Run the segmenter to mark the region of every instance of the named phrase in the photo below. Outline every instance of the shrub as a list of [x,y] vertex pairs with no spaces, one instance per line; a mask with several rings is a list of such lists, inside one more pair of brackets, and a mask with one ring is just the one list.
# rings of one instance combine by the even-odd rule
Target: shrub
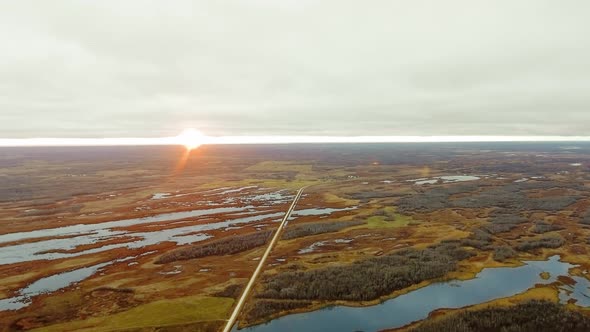
[[485,227],[490,233],[495,234],[507,232],[519,226],[515,224],[489,224],[491,225],[486,225]]
[[461,240],[461,244],[465,246],[470,246],[482,250],[487,250],[491,243],[492,239],[492,235],[485,229],[475,229],[469,238],[463,239]]
[[564,229],[561,226],[552,224],[542,221],[537,221],[534,226],[532,230],[535,233],[541,234],[549,232]]
[[545,237],[541,238],[533,239],[526,240],[517,245],[516,249],[520,251],[529,251],[534,250],[540,248],[558,248],[562,246],[565,242],[563,238],[559,237]]
[[287,227],[282,235],[282,239],[286,240],[319,234],[332,232],[336,232],[349,227],[365,224],[361,221],[338,221],[336,222],[332,222],[310,223],[295,225]]
[[492,187],[485,187],[479,192],[463,196],[459,198],[453,199],[452,196],[458,194],[471,193],[481,188],[476,185],[470,184],[460,184],[456,185],[432,188],[415,194],[403,197],[398,202],[398,210],[403,213],[407,213],[415,211],[430,212],[446,208],[480,208],[497,207],[514,211],[542,210],[543,211],[560,211],[573,204],[578,200],[579,196],[556,196],[532,198],[528,196],[526,190],[535,189],[548,189],[558,187],[563,187],[563,183],[547,181],[545,182],[537,182],[514,184]]
[[544,331],[567,332],[583,332],[590,331],[590,318],[576,311],[568,310],[565,306],[546,301],[531,301],[508,307],[491,307],[473,311],[465,311],[457,313],[452,313],[447,316],[434,320],[428,320],[413,328],[409,329],[410,332],[453,332],[457,331],[466,332],[492,331],[513,332],[535,332]]
[[348,300],[357,301],[372,300],[429,279],[439,278],[456,269],[458,261],[471,257],[472,253],[460,247],[459,243],[444,243],[421,250],[407,249],[391,254],[359,261],[349,265],[329,267],[302,272],[286,272],[267,278],[264,282],[263,291],[258,295],[260,298],[302,300]]
[[269,300],[259,299],[255,301],[253,306],[248,310],[247,315],[247,319],[251,322],[259,320],[282,312],[302,308],[304,308],[309,306],[313,303],[309,301],[283,301]]
[[505,261],[505,260],[513,257],[517,255],[516,254],[515,250],[508,246],[498,246],[494,248],[494,252],[493,256],[494,260],[501,262]]
[[273,232],[269,230],[249,234],[230,237],[208,243],[181,248],[165,254],[158,258],[155,263],[158,264],[163,264],[181,260],[186,260],[215,255],[227,255],[245,251],[264,245],[269,239]]
[[224,289],[214,294],[214,296],[221,297],[225,297],[232,298],[236,299],[240,297],[241,294],[244,287],[244,285],[237,284],[233,284],[229,286],[228,286]]

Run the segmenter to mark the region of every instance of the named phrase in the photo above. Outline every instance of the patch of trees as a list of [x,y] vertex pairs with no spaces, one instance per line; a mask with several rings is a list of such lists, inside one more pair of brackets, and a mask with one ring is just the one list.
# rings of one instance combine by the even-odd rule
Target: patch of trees
[[260,320],[285,311],[290,311],[296,309],[304,308],[309,306],[313,303],[309,301],[281,301],[260,299],[255,301],[253,306],[248,310],[247,315],[247,321],[254,322]]
[[232,284],[223,289],[223,290],[213,294],[214,296],[221,297],[225,297],[232,298],[236,299],[240,297],[241,294],[243,289],[243,285],[237,284]]
[[[512,184],[494,187],[485,187],[480,191],[474,194],[478,188],[474,185],[457,185],[442,187],[436,187],[416,194],[403,197],[398,202],[398,210],[403,213],[407,213],[416,211],[425,212],[432,212],[440,209],[449,208],[483,208],[496,207],[513,211],[526,211],[530,210],[555,211],[560,211],[573,204],[578,200],[579,196],[558,196],[540,197],[532,198],[528,196],[526,190],[535,189],[546,189],[560,187],[559,183],[547,181],[548,182],[539,182]],[[474,193],[454,199],[451,196],[464,193]]]
[[495,234],[508,232],[517,227],[519,225],[511,224],[491,224],[486,226],[486,228],[490,233]]
[[490,213],[489,220],[491,223],[498,224],[518,224],[523,223],[528,220],[516,212],[512,210],[506,209],[495,209]]
[[473,256],[474,254],[461,247],[459,243],[447,242],[421,250],[407,249],[383,256],[362,260],[349,265],[328,267],[302,272],[286,272],[267,278],[264,282],[264,288],[257,297],[271,299],[312,300],[344,300],[359,301],[372,300],[429,279],[440,278],[457,268],[457,262]]
[[482,250],[487,250],[492,242],[492,235],[485,229],[478,229],[480,228],[474,230],[472,234],[467,238],[461,240],[461,245],[468,246]]
[[181,248],[165,254],[158,258],[155,263],[158,264],[164,264],[176,261],[198,258],[216,255],[227,255],[245,251],[264,245],[272,235],[273,231],[269,230],[270,231],[261,231],[244,235],[234,236],[202,244]]
[[349,227],[365,224],[361,221],[338,221],[336,222],[330,222],[310,223],[295,225],[287,227],[282,235],[282,239],[286,240],[303,237],[325,233],[336,232]]
[[[545,211],[558,211],[562,210],[576,202],[579,197],[575,196],[555,196],[531,198],[527,195],[526,190],[519,185],[513,184],[487,189],[472,196],[463,197],[452,201],[452,207],[471,208],[484,208],[494,206],[508,209],[516,211],[538,210]],[[548,188],[554,188],[556,184],[549,182],[539,182],[539,184],[547,184]]]
[[449,315],[435,320],[428,320],[409,330],[411,332],[453,332],[457,331],[466,332],[494,331],[511,332],[535,332],[544,331],[567,332],[581,332],[590,331],[590,318],[576,311],[568,310],[565,306],[546,301],[532,301],[508,307],[493,307],[472,311],[471,310]]
[[499,158],[495,160],[500,162],[498,163],[486,163],[481,165],[477,165],[475,169],[479,172],[484,173],[496,173],[500,174],[523,173],[529,173],[533,174],[538,173],[542,174],[542,168],[538,167],[542,165],[520,162],[514,162],[513,160],[503,159],[503,160]]
[[508,246],[502,245],[504,246],[498,246],[494,247],[493,259],[497,261],[502,262],[506,260],[515,256],[516,256],[516,251],[510,247]]
[[564,239],[559,236],[544,237],[533,239],[529,239],[519,243],[515,248],[519,251],[529,251],[541,248],[559,248],[565,243]]
[[490,215],[489,220],[490,224],[486,225],[485,227],[490,233],[494,234],[506,232],[511,230],[517,227],[518,225],[527,221],[527,219],[523,217],[515,211],[508,209],[495,209]]
[[403,197],[397,202],[397,208],[401,213],[408,214],[415,211],[428,212],[432,212],[441,209],[452,207],[450,199],[451,195],[475,192],[479,188],[475,185],[469,184],[458,184],[456,185],[441,187],[435,187],[426,191]]
[[532,230],[534,233],[541,234],[553,231],[561,230],[564,228],[563,227],[543,221],[537,221],[534,226]]
[[400,195],[399,194],[388,192],[371,191],[369,192],[363,192],[347,193],[346,195],[348,198],[356,200],[360,200],[361,202],[365,203],[373,199],[386,198],[398,197]]
[[530,199],[530,204],[525,208],[528,210],[556,211],[560,211],[573,204],[577,201],[579,197],[575,196],[553,196],[551,197],[546,197],[540,198]]

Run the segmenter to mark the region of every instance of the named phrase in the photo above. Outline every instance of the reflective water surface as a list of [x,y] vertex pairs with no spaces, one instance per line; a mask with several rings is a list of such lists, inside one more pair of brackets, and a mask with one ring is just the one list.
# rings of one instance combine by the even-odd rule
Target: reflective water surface
[[[512,268],[487,268],[480,272],[474,279],[462,281],[452,281],[432,284],[425,287],[386,301],[378,305],[367,307],[357,307],[335,306],[307,313],[287,315],[264,324],[245,329],[243,331],[259,332],[276,331],[378,331],[383,329],[400,327],[426,318],[430,312],[442,308],[458,308],[485,302],[500,298],[512,296],[523,292],[537,284],[548,284],[556,281],[558,276],[568,276],[568,270],[575,266],[568,263],[560,262],[558,256],[554,256],[545,261],[526,261],[524,266]],[[550,272],[550,277],[547,281],[540,277],[540,272]],[[575,292],[570,295],[563,294],[565,301],[567,296],[574,296]]]

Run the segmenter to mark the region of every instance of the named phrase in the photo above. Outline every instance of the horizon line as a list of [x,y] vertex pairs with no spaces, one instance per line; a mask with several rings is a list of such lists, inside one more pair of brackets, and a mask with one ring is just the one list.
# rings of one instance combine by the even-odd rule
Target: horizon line
[[[370,136],[359,136],[203,136],[199,138],[197,144],[202,145],[259,144],[303,144],[326,143],[446,143],[491,142],[590,142],[590,136],[531,136],[473,135],[455,135],[451,136],[439,135],[407,136]],[[134,137],[130,138],[10,138],[0,139],[0,147],[26,147],[95,146],[142,146],[165,145],[184,145],[188,142],[180,136],[173,137],[145,138]]]

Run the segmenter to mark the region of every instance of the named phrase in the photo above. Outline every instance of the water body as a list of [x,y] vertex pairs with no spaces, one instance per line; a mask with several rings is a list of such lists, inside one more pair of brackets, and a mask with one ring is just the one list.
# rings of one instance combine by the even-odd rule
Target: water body
[[480,180],[481,178],[480,176],[462,175],[455,175],[453,176],[444,176],[428,178],[421,178],[417,179],[407,180],[409,182],[413,182],[417,185],[432,184],[436,184],[440,180],[444,183],[451,183],[471,181]]
[[154,193],[151,198],[152,200],[156,200],[165,199],[171,197],[171,194],[169,193]]
[[352,239],[333,239],[335,240],[327,241],[322,241],[316,242],[305,248],[300,249],[298,250],[298,254],[303,254],[312,253],[316,251],[322,247],[331,244],[347,244],[353,241]]
[[[178,216],[195,215],[204,215],[221,212],[241,212],[252,207],[248,206],[240,208],[226,208],[202,210],[163,214],[150,217],[115,221],[95,224],[84,224],[39,231],[7,234],[0,237],[0,243],[10,239],[43,237],[45,232],[54,236],[70,236],[65,238],[58,238],[0,247],[0,265],[39,260],[50,260],[74,257],[102,252],[120,248],[136,249],[163,242],[174,242],[180,245],[202,241],[211,237],[205,232],[213,230],[224,229],[237,225],[263,221],[279,221],[284,216],[284,212],[276,212],[268,213],[257,211],[243,213],[238,216],[234,215],[224,221],[197,225],[184,225],[179,222],[179,227],[152,231],[134,232],[112,228],[177,218]],[[76,281],[80,281],[90,276],[104,265],[91,267],[73,271],[39,280],[42,284],[55,278],[60,278],[67,283],[69,276],[75,276]],[[9,299],[0,299],[0,310],[18,309],[22,307],[23,299],[35,295],[34,292],[24,291],[22,296]],[[77,252],[61,252],[58,250],[72,250],[82,245],[91,244],[98,244],[115,238],[128,238],[127,242],[108,244],[90,249]],[[326,215],[342,209],[311,209],[304,211],[305,215]]]
[[194,210],[159,214],[152,216],[128,219],[100,223],[88,224],[80,224],[55,228],[43,229],[27,232],[23,232],[11,233],[0,235],[0,243],[4,243],[9,242],[43,237],[72,235],[92,232],[103,229],[126,227],[141,224],[183,219],[187,218],[196,217],[221,213],[228,213],[244,211],[254,206],[247,206],[245,207],[232,207]]
[[[383,329],[400,327],[426,318],[430,312],[442,308],[460,308],[522,293],[536,284],[548,284],[556,281],[558,276],[568,276],[568,270],[575,266],[568,263],[560,262],[558,256],[554,256],[545,261],[528,261],[522,266],[514,268],[487,268],[480,272],[474,279],[462,281],[458,280],[433,284],[387,301],[378,305],[367,307],[358,307],[336,306],[307,313],[287,315],[264,324],[245,329],[243,331],[255,332],[278,331],[319,331],[378,331]],[[548,280],[543,280],[540,276],[540,272],[549,272],[551,276]],[[567,300],[565,296],[571,296],[564,293],[562,300]]]
[[441,176],[440,179],[442,179],[444,183],[456,182],[460,182],[471,181],[480,180],[481,178],[477,176],[461,175],[457,176]]
[[575,300],[575,304],[582,307],[590,307],[590,281],[585,278],[575,276],[571,278],[576,282],[574,285],[563,285],[560,289],[560,295],[559,295],[561,303],[567,303],[571,299]]
[[[249,187],[233,188],[226,187],[217,189],[213,191],[207,191],[207,194],[197,192],[177,194],[173,195],[168,193],[157,193],[152,196],[151,200],[166,199],[171,199],[198,194],[203,194],[203,197],[207,197],[211,200],[203,202],[210,206],[220,205],[235,204],[239,203],[243,204],[262,203],[269,205],[276,205],[288,203],[295,197],[287,190],[281,190],[267,193],[268,189],[262,188],[255,186],[247,186]],[[243,193],[242,191],[256,188],[257,190],[253,192]],[[230,194],[237,194],[239,195],[227,195]]]
[[352,210],[356,209],[356,207],[348,207],[344,208],[313,208],[298,210],[293,211],[292,213],[292,217],[303,216],[304,216],[327,215],[336,212]]
[[11,310],[17,310],[29,305],[32,297],[45,293],[53,292],[66,287],[89,277],[96,273],[100,269],[112,263],[108,262],[80,269],[70,271],[44,278],[38,280],[18,292],[17,296],[0,300],[0,311]]
[[[227,207],[158,214],[153,216],[121,220],[92,224],[83,224],[0,235],[0,244],[27,239],[38,240],[34,242],[0,246],[0,265],[39,260],[48,260],[73,257],[101,252],[125,247],[131,249],[135,249],[167,241],[174,242],[180,245],[201,241],[211,237],[205,231],[224,229],[247,223],[265,221],[279,221],[285,212],[256,211],[252,205],[238,207]],[[32,297],[63,289],[90,277],[105,267],[115,263],[135,259],[136,255],[66,272],[39,279],[19,291],[11,298],[0,299],[0,310],[17,310],[29,305]],[[179,227],[160,230],[137,232],[128,231],[120,228],[141,224],[148,224],[179,219]],[[225,221],[205,224],[184,226],[180,219],[212,215],[218,213],[228,214]],[[128,242],[109,244],[78,252],[60,252],[74,249],[82,245],[98,244],[116,238],[128,238]],[[327,215],[333,212],[348,209],[303,209],[303,215]],[[256,195],[253,200],[276,199],[285,199],[284,192]],[[59,237],[51,239],[42,239],[46,237]],[[153,253],[154,252],[148,252],[139,256]],[[174,274],[182,271],[173,271]]]
[[[174,242],[178,245],[189,244],[205,240],[212,237],[205,232],[251,223],[266,221],[272,222],[281,220],[285,213],[251,210],[254,206],[233,207],[168,213],[148,217],[122,220],[93,224],[84,224],[27,232],[0,235],[0,243],[26,239],[34,239],[49,236],[60,237],[51,239],[5,246],[0,248],[0,265],[39,260],[50,260],[74,257],[102,252],[119,248],[137,249],[164,242]],[[173,224],[179,227],[150,231],[135,232],[124,230],[119,228],[133,225],[203,216],[219,213],[229,213],[231,212],[243,212],[238,215],[234,215],[224,221],[195,225]],[[300,211],[299,215],[311,216],[328,215],[334,212],[347,210],[350,208],[340,209],[328,209],[309,209]],[[126,239],[120,243],[107,244],[90,249],[76,252],[72,251],[83,245],[98,244],[115,239]]]
[[217,195],[225,195],[227,194],[240,192],[245,190],[250,189],[258,188],[258,186],[254,186],[256,185],[252,186],[247,186],[238,188],[228,189],[220,192],[214,193]]
[[[113,264],[130,261],[142,256],[146,256],[154,253],[157,251],[150,251],[137,256],[130,256],[115,260],[97,264],[90,266],[72,270],[42,278],[38,279],[16,293],[18,294],[11,298],[0,299],[0,311],[17,310],[26,307],[31,304],[31,299],[36,296],[54,292],[63,289],[80,282],[92,276],[102,269]],[[129,266],[138,264],[136,261],[128,264]]]
[[291,202],[293,200],[294,196],[287,191],[282,190],[278,191],[267,193],[258,194],[246,196],[242,199],[243,202],[248,203],[259,203],[261,202],[273,205],[283,204]]
[[[211,211],[224,212],[234,212],[243,211],[249,207],[242,208],[224,208],[171,213],[150,217],[93,224],[84,224],[26,233],[19,233],[5,234],[12,237],[16,234],[22,234],[23,238],[33,238],[45,236],[70,236],[65,238],[58,238],[14,245],[0,248],[0,265],[37,260],[50,260],[75,257],[88,254],[92,254],[120,248],[136,249],[164,242],[174,242],[180,245],[198,242],[210,238],[206,231],[221,229],[234,225],[269,220],[275,220],[283,215],[283,212],[256,214],[261,212],[250,213],[243,217],[205,224],[187,226],[143,232],[133,232],[114,228],[144,223],[178,219],[179,215],[201,216],[214,213]],[[112,244],[107,244],[90,249],[77,252],[59,252],[73,250],[82,245],[97,244],[117,238],[125,238],[129,241]],[[0,235],[0,243],[4,241]]]

